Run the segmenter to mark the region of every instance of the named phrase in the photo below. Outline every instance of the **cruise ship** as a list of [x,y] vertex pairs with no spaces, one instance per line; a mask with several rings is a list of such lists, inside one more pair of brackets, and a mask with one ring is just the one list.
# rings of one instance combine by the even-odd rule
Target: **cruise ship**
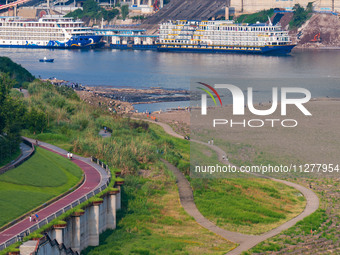
[[178,20],[176,21],[170,21],[160,24],[159,35],[158,51],[171,51],[182,52],[180,51],[195,52],[225,53],[236,52],[234,53],[280,54],[288,54],[296,45],[292,44],[288,32],[283,30],[280,24],[273,25],[269,20],[269,24],[265,23],[247,24],[237,24],[233,21],[208,21],[186,20]]
[[70,48],[94,48],[103,46],[102,37],[94,34],[89,28],[84,26],[83,22],[79,20],[73,20],[73,18],[66,18],[61,16],[51,15],[46,15],[37,20],[31,19],[25,19],[18,17],[0,17],[0,47],[41,48],[61,48],[65,49]]

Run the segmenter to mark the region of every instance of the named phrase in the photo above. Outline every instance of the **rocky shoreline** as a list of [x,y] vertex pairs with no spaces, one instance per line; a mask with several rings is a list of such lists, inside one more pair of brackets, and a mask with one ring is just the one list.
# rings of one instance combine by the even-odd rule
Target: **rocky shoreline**
[[130,103],[137,104],[154,103],[165,102],[182,101],[186,101],[190,100],[190,94],[188,90],[180,89],[172,89],[158,88],[160,87],[154,88],[143,89],[127,88],[118,88],[96,87],[84,87],[88,91],[94,93],[99,96]]
[[136,104],[150,104],[154,103],[165,102],[186,101],[190,100],[190,93],[188,90],[178,89],[153,88],[145,89],[123,88],[92,87],[87,86],[83,87],[82,85],[81,89],[75,89],[79,97],[84,101],[88,103],[97,107],[107,108],[110,112],[119,113],[130,113],[135,112],[133,105]]

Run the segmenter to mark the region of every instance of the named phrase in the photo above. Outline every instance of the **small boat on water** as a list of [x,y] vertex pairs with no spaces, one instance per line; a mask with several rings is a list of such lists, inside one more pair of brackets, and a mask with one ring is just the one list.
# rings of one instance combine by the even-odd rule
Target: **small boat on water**
[[39,60],[39,62],[54,62],[54,59],[47,59],[45,56],[44,58]]

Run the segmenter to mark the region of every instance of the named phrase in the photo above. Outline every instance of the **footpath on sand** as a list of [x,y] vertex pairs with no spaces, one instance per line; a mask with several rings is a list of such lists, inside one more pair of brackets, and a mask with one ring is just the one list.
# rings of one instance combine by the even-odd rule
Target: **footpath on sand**
[[[162,160],[175,175],[177,180],[177,184],[179,191],[180,202],[186,212],[194,218],[198,224],[216,234],[221,236],[226,239],[238,244],[240,245],[226,254],[231,255],[236,255],[248,250],[257,244],[271,237],[275,236],[281,232],[295,225],[299,221],[303,219],[317,210],[319,206],[319,200],[316,194],[312,190],[292,182],[271,178],[267,178],[275,181],[293,187],[302,193],[306,199],[306,206],[303,212],[294,218],[286,222],[274,229],[260,235],[248,235],[236,232],[228,231],[220,228],[206,218],[200,213],[195,204],[191,185],[180,170],[165,160]],[[190,142],[195,142],[207,146],[212,149],[217,153],[219,161],[223,164],[230,164],[225,158],[226,152],[214,145],[209,144],[196,140],[190,140]],[[162,127],[166,133],[178,138],[184,139],[184,137],[176,133],[168,124],[142,119],[137,119],[154,123]]]
[[[39,217],[39,222],[43,222],[47,220],[46,219],[60,210],[78,200],[87,194],[94,191],[108,182],[109,176],[107,172],[102,168],[95,163],[91,162],[90,158],[86,158],[74,155],[72,161],[77,165],[83,170],[85,179],[81,186],[74,191],[63,197],[55,202],[40,210],[36,213]],[[24,232],[37,223],[33,222],[30,222],[28,217],[13,225],[0,233],[0,245],[1,245]],[[60,155],[66,158],[67,151],[52,145],[43,142],[39,142],[39,146],[45,149]],[[35,140],[30,139],[26,138],[34,143],[35,143]]]

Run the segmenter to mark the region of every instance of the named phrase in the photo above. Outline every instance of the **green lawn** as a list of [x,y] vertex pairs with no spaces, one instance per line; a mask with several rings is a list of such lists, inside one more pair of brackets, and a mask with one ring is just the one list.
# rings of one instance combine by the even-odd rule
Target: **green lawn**
[[302,212],[305,205],[305,198],[295,189],[280,183],[265,179],[236,178],[234,179],[193,179],[191,183],[194,189],[194,198],[197,206],[201,213],[219,226],[228,230],[240,232],[248,234],[259,234],[270,230],[280,225],[284,222],[294,217]]
[[35,154],[27,161],[18,167],[0,175],[0,226],[1,226],[13,220],[28,211],[42,204],[52,198],[68,190],[79,182],[82,175],[82,170],[75,164],[63,157],[38,147]]
[[[227,230],[240,232],[248,234],[259,234],[270,230],[278,226],[302,212],[305,206],[305,199],[299,191],[293,188],[277,182],[262,178],[255,178],[248,174],[243,174],[229,174],[229,178],[223,178],[224,174],[218,175],[200,175],[207,178],[190,178],[190,182],[193,189],[195,202],[200,212],[207,218],[219,226]],[[191,149],[191,155],[194,164],[213,165],[218,162],[216,152],[203,145],[197,144],[192,144]],[[213,178],[214,176],[221,178]]]

